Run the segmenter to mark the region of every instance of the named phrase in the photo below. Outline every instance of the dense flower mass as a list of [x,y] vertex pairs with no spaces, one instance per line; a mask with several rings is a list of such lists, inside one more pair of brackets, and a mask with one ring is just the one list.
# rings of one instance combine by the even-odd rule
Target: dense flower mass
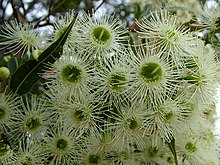
[[[25,69],[32,69],[22,81],[32,81],[35,77],[28,76],[42,68],[43,72],[37,73],[42,79],[33,84],[29,93],[19,96],[0,93],[0,164],[25,165],[39,164],[64,165],[78,164],[83,165],[103,165],[107,164],[126,165],[142,164],[163,165],[186,165],[193,164],[197,165],[218,164],[219,144],[214,133],[214,116],[216,100],[216,89],[219,82],[220,64],[214,51],[208,51],[203,41],[185,25],[178,23],[178,18],[170,12],[161,9],[153,11],[147,16],[137,21],[137,28],[134,32],[141,44],[137,45],[132,41],[128,43],[129,33],[119,19],[114,16],[108,16],[93,11],[91,15],[84,12],[77,14],[72,10],[55,22],[51,40],[56,41],[51,44],[56,46],[45,50],[39,57],[31,60],[35,62],[34,68],[28,65]],[[8,40],[1,43],[10,53],[15,52],[29,53],[41,49],[47,39],[42,37],[27,25],[24,26],[16,22],[11,22],[13,26],[7,23],[3,27],[1,36]],[[73,28],[68,29],[73,17],[75,17]],[[66,44],[61,45],[66,38]],[[57,53],[58,48],[63,50]],[[49,59],[49,63],[43,63]],[[65,34],[69,31],[69,35]]]

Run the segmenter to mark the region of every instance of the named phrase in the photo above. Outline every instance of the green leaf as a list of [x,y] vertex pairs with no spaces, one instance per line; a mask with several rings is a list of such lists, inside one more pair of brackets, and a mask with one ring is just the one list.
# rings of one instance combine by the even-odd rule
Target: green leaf
[[30,60],[17,69],[15,73],[12,75],[10,83],[10,89],[15,93],[21,95],[26,93],[31,90],[34,85],[39,81],[40,77],[46,69],[46,66],[48,66],[48,64],[52,64],[61,56],[63,49],[63,45],[64,45],[69,34],[75,21],[73,20],[60,37],[53,43],[44,51],[42,53],[39,57],[38,60]]
[[21,65],[25,63],[25,60],[22,58],[16,58],[14,57],[12,58],[8,61],[7,66],[9,69],[11,74],[13,74]]
[[134,12],[135,16],[135,18],[138,19],[140,18],[142,13],[140,5],[136,4],[135,14]]

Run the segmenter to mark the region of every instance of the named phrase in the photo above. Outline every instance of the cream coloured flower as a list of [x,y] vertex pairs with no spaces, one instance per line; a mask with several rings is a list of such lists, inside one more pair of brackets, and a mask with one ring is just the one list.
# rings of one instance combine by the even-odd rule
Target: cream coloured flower
[[[184,92],[191,101],[195,103],[200,105],[204,104],[209,105],[215,102],[216,90],[219,78],[219,67],[218,63],[214,54],[207,54],[204,47],[201,47],[201,49],[196,49],[198,50],[194,52],[194,57],[190,58],[188,63],[186,66],[185,70],[182,75],[186,77],[184,77],[186,83],[188,84],[185,84],[185,88]],[[189,66],[190,63],[194,65]]]
[[129,71],[129,65],[125,62],[124,57],[128,54],[124,53],[120,53],[122,54],[118,55],[122,57],[113,60],[109,60],[103,67],[96,67],[97,90],[95,92],[97,96],[100,100],[105,102],[107,101],[114,104],[116,106],[118,106],[126,102],[128,102],[129,98],[128,97],[129,88],[130,88],[131,75]]
[[153,49],[159,49],[157,50],[168,52],[168,54],[164,54],[164,55],[167,59],[167,61],[173,61],[175,65],[178,65],[180,60],[184,57],[193,52],[196,47],[196,43],[195,40],[196,40],[189,32],[188,34],[189,29],[177,23],[177,17],[173,15],[169,15],[171,14],[166,10],[156,10],[153,12],[151,12],[151,16],[149,18],[147,17],[142,18],[138,23],[139,28],[140,26],[139,37],[142,38],[147,39],[149,46]]
[[111,116],[114,122],[110,123],[109,122],[109,127],[114,134],[115,138],[113,143],[115,143],[113,145],[116,150],[125,150],[132,151],[135,145],[137,149],[142,149],[145,144],[145,143],[142,126],[143,128],[143,124],[144,118],[145,113],[143,109],[143,106],[138,104],[133,104],[131,105],[127,105],[122,107],[122,106],[118,108],[116,106],[116,109]]
[[155,105],[160,101],[165,99],[163,98],[169,97],[177,88],[178,90],[178,83],[177,79],[179,71],[180,70],[175,70],[170,63],[165,60],[163,56],[166,54],[161,52],[156,52],[155,50],[149,49],[140,48],[135,51],[131,51],[129,57],[130,55],[130,58],[128,57],[130,65],[128,66],[130,67],[131,81],[130,83],[131,87],[129,90],[129,98],[130,98],[135,102],[150,102],[154,105]]
[[15,164],[19,165],[30,164],[41,165],[45,160],[45,155],[44,151],[45,151],[43,147],[43,143],[39,141],[36,141],[29,140],[25,141],[21,141],[19,142],[18,151],[14,153],[12,157],[9,161],[9,164]]
[[55,62],[50,68],[52,72],[52,74],[46,78],[48,81],[48,87],[51,88],[55,88],[54,92],[57,91],[63,94],[64,98],[66,96],[83,97],[86,93],[89,93],[94,87],[92,82],[94,82],[94,69],[90,64],[89,62],[82,58],[83,54],[79,52],[78,53],[73,50],[67,50],[60,59]]
[[50,108],[48,105],[46,100],[41,99],[36,96],[33,95],[29,96],[25,95],[22,99],[21,97],[19,101],[19,106],[17,106],[16,110],[12,118],[13,120],[13,127],[12,134],[13,140],[19,140],[27,138],[27,137],[35,139],[36,138],[41,137],[46,130],[48,125],[52,123],[52,121],[50,117]]
[[7,50],[5,51],[8,53],[13,53],[13,55],[15,55],[19,52],[21,51],[21,55],[24,55],[26,51],[32,51],[35,49],[40,49],[44,48],[44,44],[47,40],[47,38],[41,36],[41,33],[35,29],[34,28],[31,24],[23,24],[20,22],[16,20],[8,22],[7,22],[2,26],[2,30],[0,36],[4,38],[4,39],[0,44],[0,45],[4,47],[1,47]]
[[8,132],[7,130],[12,127],[12,117],[14,113],[15,109],[18,105],[17,103],[18,103],[16,98],[12,95],[7,95],[4,93],[0,93],[0,131],[5,133]]
[[181,100],[175,99],[177,100],[173,100],[169,98],[164,101],[153,107],[147,107],[145,117],[144,115],[143,129],[145,130],[144,133],[145,134],[151,137],[152,145],[158,147],[162,143],[166,142],[170,142],[175,137],[177,133],[181,132],[181,125],[185,122],[184,117],[184,107],[180,104]]
[[51,158],[50,163],[55,164],[69,165],[72,164],[77,163],[77,150],[79,150],[81,149],[77,143],[77,141],[73,134],[72,133],[72,129],[61,122],[58,124],[53,126],[51,130],[50,128],[45,135],[44,140],[46,143],[44,146],[45,150],[45,154],[46,158]]
[[76,25],[77,23],[77,29],[78,33],[76,37],[76,40],[79,45],[79,49],[84,51],[87,59],[94,60],[94,58],[97,58],[102,61],[103,59],[111,57],[111,53],[116,51],[116,52],[120,50],[123,46],[123,41],[126,41],[126,33],[127,33],[126,29],[119,19],[115,18],[115,16],[113,16],[109,17],[103,14],[97,12],[92,14],[91,16],[84,12],[79,14],[77,20]]
[[57,107],[57,112],[59,113],[59,117],[58,122],[63,122],[72,129],[72,133],[74,133],[74,136],[78,138],[79,137],[86,133],[91,134],[100,134],[98,133],[102,131],[102,128],[98,126],[100,125],[98,124],[102,124],[106,122],[101,115],[104,113],[104,109],[105,107],[100,103],[94,100],[97,98],[93,95],[87,95],[85,93],[83,98],[77,98],[72,97],[65,101],[62,101],[62,105],[59,106],[61,107]]

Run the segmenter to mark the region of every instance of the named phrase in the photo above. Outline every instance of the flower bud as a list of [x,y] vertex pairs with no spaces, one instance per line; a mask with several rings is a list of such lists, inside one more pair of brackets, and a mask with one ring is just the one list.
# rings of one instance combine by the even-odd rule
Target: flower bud
[[7,79],[8,78],[10,74],[10,70],[6,67],[0,67],[0,78],[5,79]]
[[41,55],[42,51],[37,49],[33,51],[32,54],[33,57],[36,61],[40,55]]

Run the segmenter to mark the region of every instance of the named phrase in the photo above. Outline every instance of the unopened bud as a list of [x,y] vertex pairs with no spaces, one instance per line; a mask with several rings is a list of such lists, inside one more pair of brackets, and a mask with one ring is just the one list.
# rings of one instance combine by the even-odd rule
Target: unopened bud
[[0,67],[0,78],[5,79],[7,79],[8,78],[10,74],[10,70],[6,67]]
[[32,53],[33,58],[34,58],[36,61],[42,52],[41,50],[34,50]]

